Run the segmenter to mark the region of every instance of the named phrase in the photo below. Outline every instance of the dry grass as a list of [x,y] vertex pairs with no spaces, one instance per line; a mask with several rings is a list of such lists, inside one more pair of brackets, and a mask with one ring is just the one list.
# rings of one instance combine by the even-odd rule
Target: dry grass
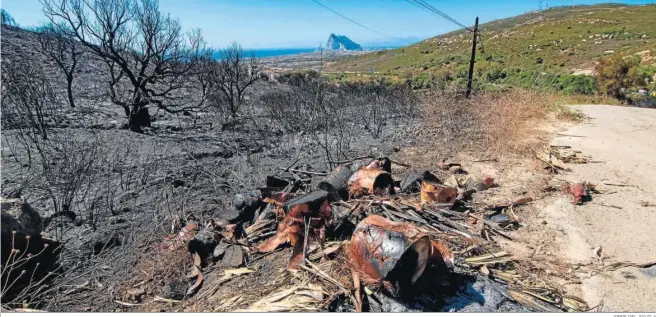
[[547,141],[546,136],[540,128],[551,120],[577,121],[581,119],[578,113],[563,106],[568,101],[558,94],[526,90],[514,90],[503,93],[482,93],[470,99],[464,99],[458,91],[430,91],[424,97],[423,119],[420,136],[428,140],[426,145],[435,148],[440,148],[442,152],[468,152],[482,154],[493,154],[497,157],[508,155],[524,155],[531,154],[531,150]]
[[585,104],[595,104],[616,105],[624,105],[625,103],[616,98],[602,95],[591,95],[593,96],[585,95],[570,95],[568,96],[563,96],[563,101],[568,104],[576,105]]
[[494,153],[529,154],[531,148],[545,142],[545,136],[537,130],[545,121],[550,108],[556,103],[556,95],[524,90],[514,90],[509,93],[497,94],[486,94],[476,97],[473,101],[481,115],[481,124],[483,128],[483,133],[486,138],[487,150]]

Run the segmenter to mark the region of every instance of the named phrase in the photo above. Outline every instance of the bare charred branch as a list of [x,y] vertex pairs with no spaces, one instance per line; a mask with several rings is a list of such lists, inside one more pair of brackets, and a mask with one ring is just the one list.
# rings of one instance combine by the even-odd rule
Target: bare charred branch
[[208,52],[199,29],[184,35],[179,21],[159,11],[158,0],[113,0],[109,1],[91,0],[42,0],[45,14],[57,32],[68,38],[73,38],[105,63],[111,76],[108,87],[112,102],[125,109],[130,108],[126,113],[131,131],[141,131],[140,127],[149,125],[149,118],[144,118],[142,109],[152,105],[165,111],[175,113],[194,109],[200,106],[204,100],[204,96],[195,99],[194,80],[193,72],[197,71],[198,61]]

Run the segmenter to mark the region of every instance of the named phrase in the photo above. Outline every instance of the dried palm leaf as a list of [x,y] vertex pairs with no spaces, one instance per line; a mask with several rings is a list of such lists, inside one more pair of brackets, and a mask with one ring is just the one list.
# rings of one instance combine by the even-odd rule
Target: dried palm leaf
[[520,304],[525,306],[536,311],[551,312],[560,312],[560,309],[548,303],[543,302],[539,300],[531,295],[519,290],[508,290],[508,294],[516,301]]
[[339,241],[337,242],[330,242],[326,243],[325,247],[322,254],[320,247],[316,245],[307,253],[309,253],[309,257],[308,258],[312,261],[316,261],[320,259],[324,256],[328,256],[340,250],[345,243],[344,241]]
[[491,269],[490,272],[492,276],[493,277],[504,281],[509,284],[514,282],[518,279],[520,278],[520,277],[515,270],[497,270]]
[[562,302],[563,306],[569,310],[570,311],[581,312],[589,310],[589,308],[586,302],[582,299],[572,296],[566,296],[568,297],[563,297]]
[[326,293],[320,286],[309,284],[305,286],[296,286],[276,292],[250,305],[249,308],[237,310],[237,312],[277,312],[300,311],[318,311]]
[[221,311],[228,310],[229,308],[237,306],[245,300],[243,294],[240,294],[224,300],[220,303],[220,305],[214,310],[217,311]]
[[514,260],[512,256],[508,253],[504,251],[499,252],[482,256],[469,257],[465,259],[466,263],[474,266],[478,266],[497,263],[501,263],[508,262]]

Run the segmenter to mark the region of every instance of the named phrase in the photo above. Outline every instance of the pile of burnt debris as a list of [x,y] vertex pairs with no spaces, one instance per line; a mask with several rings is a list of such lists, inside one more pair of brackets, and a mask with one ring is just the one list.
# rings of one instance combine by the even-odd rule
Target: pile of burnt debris
[[[531,197],[517,197],[503,204],[483,205],[471,203],[473,196],[496,185],[492,177],[473,177],[458,164],[443,164],[442,179],[430,171],[411,170],[398,182],[392,175],[392,164],[398,164],[386,158],[345,162],[327,175],[300,169],[287,168],[277,175],[267,176],[265,187],[235,195],[233,209],[222,219],[205,224],[189,222],[179,234],[170,236],[153,249],[159,255],[145,259],[159,263],[143,266],[142,272],[151,272],[154,267],[173,266],[175,257],[193,258],[191,273],[178,279],[170,279],[157,291],[147,286],[148,281],[164,279],[154,273],[125,289],[115,301],[123,306],[142,305],[147,302],[179,303],[213,299],[221,304],[213,310],[284,311],[399,311],[436,309],[416,304],[419,298],[444,296],[453,275],[482,277],[509,302],[525,309],[537,311],[580,311],[588,309],[584,302],[530,274],[530,264],[516,259],[500,249],[495,239],[513,239],[512,231],[521,226],[516,214],[517,208],[532,201]],[[226,281],[246,276],[258,269],[256,262],[263,257],[288,248],[292,249],[288,267],[278,271],[292,276],[271,289],[257,289],[258,297],[248,298],[248,285],[229,296],[222,288]],[[208,278],[216,266],[225,268],[221,277]],[[304,280],[298,276],[304,274],[313,278]]]

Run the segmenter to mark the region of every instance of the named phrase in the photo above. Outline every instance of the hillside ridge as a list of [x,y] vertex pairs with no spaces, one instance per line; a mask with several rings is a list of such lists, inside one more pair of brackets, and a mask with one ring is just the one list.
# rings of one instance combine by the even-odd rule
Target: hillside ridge
[[[653,18],[656,14],[656,4],[642,5],[600,4],[581,6],[556,7],[543,11],[533,11],[517,16],[488,22],[480,25],[481,39],[476,57],[476,75],[490,82],[498,81],[524,72],[556,74],[589,73],[597,58],[617,52],[628,54],[639,53],[645,62],[656,63],[653,57],[656,50],[656,30],[653,26]],[[372,72],[396,76],[452,79],[465,78],[470,57],[472,39],[471,34],[465,30],[457,30],[430,38],[419,43],[398,49],[377,52],[346,58],[328,66],[328,72]]]

